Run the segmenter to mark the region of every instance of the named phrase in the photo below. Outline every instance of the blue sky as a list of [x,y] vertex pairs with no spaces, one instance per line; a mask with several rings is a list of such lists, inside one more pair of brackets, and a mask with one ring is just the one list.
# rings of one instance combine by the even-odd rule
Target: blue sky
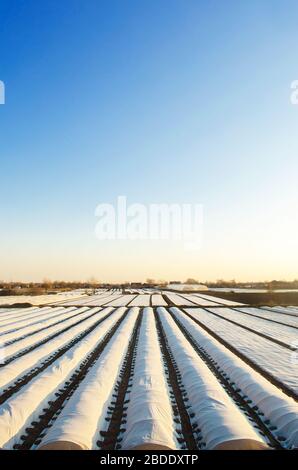
[[[135,1],[67,0],[0,0],[0,79],[6,84],[6,105],[0,106],[1,214],[0,250],[0,279],[85,279],[91,276],[110,281],[143,279],[147,277],[183,279],[190,276],[201,280],[222,278],[251,279],[298,278],[297,203],[298,144],[297,140],[298,108],[290,104],[290,85],[298,76],[297,52],[298,32],[298,3],[293,0],[212,1],[192,0]],[[204,205],[204,242],[200,252],[188,253],[176,244],[162,242],[101,242],[95,238],[95,208],[99,202],[114,202],[122,193],[132,202],[200,203]]]

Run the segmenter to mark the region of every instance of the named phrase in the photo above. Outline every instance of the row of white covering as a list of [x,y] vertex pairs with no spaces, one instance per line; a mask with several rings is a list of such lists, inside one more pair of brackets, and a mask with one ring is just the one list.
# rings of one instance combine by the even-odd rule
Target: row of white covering
[[247,314],[248,315],[253,316],[257,316],[264,319],[276,321],[285,325],[292,326],[293,326],[298,329],[298,317],[296,317],[292,315],[281,315],[281,314],[274,311],[270,311],[266,310],[263,308],[254,308],[250,307],[250,308],[246,307],[248,308],[237,308],[237,310]]
[[7,331],[13,329],[18,328],[24,325],[24,324],[28,324],[35,321],[39,318],[43,318],[43,317],[51,314],[52,312],[58,310],[51,307],[34,307],[34,310],[30,310],[25,313],[22,308],[22,313],[18,312],[11,312],[10,315],[0,320],[0,328],[1,332]]
[[225,319],[219,318],[204,310],[199,308],[195,308],[189,309],[184,309],[195,319],[199,321],[215,333],[234,347],[240,353],[247,357],[264,371],[280,381],[297,394],[298,394],[298,362],[296,358],[297,353],[273,342],[269,339],[256,335],[253,331],[249,331],[238,325],[228,323]]
[[[41,341],[45,340],[48,336],[56,334],[60,334],[61,329],[69,327],[81,320],[86,319],[91,315],[90,310],[85,308],[81,310],[80,318],[76,317],[68,318],[62,325],[60,324],[49,326],[46,330],[36,331],[33,335],[27,336],[14,343],[5,346],[4,351],[5,358],[7,359],[12,356],[19,352],[24,350],[33,345]],[[66,312],[65,316],[69,316]],[[80,309],[76,312],[79,313]]]
[[195,420],[198,425],[207,450],[213,449],[219,445],[230,441],[245,440],[264,443],[263,438],[259,435],[250,422],[230,398],[204,362],[199,357],[193,348],[170,316],[167,310],[162,307],[157,309],[163,325],[169,346],[176,361],[179,370],[181,374],[182,381],[188,396],[191,407],[191,411],[195,413]]
[[[129,404],[127,410],[126,429],[123,435],[122,448],[127,449],[150,443],[165,446],[173,449],[178,447],[173,424],[173,417],[160,349],[152,309],[148,308],[144,312],[140,332]],[[111,341],[100,359],[89,373],[64,409],[52,428],[47,434],[40,445],[41,447],[60,442],[69,442],[77,444],[82,449],[89,449],[96,448],[96,442],[99,437],[99,430],[105,430],[107,426],[105,419],[107,408],[110,402],[113,389],[125,356],[129,339],[136,321],[138,309],[132,307],[127,318],[117,334]]]
[[19,315],[25,314],[28,315],[28,313],[40,310],[40,307],[34,306],[30,307],[22,308],[13,307],[1,308],[0,306],[0,323],[2,319],[3,318],[12,315],[14,316]]
[[7,449],[13,448],[13,445],[19,442],[21,436],[25,430],[33,421],[37,421],[42,409],[46,407],[49,401],[55,399],[55,392],[62,387],[72,374],[86,357],[102,340],[108,332],[124,313],[125,309],[120,308],[105,320],[91,333],[54,362],[0,407],[0,447]]
[[88,318],[78,325],[74,326],[67,331],[50,340],[28,353],[14,360],[0,369],[0,391],[6,388],[13,383],[23,375],[33,368],[39,366],[53,354],[73,340],[87,329],[96,323],[101,318],[110,313],[114,309],[108,308],[98,312],[98,307],[93,309],[90,309],[90,314],[97,312],[99,313],[90,318]]
[[126,429],[123,435],[122,448],[129,449],[148,444],[154,444],[174,449],[178,447],[175,428],[173,425],[173,415],[172,408],[169,397],[170,396],[164,369],[163,361],[159,344],[153,309],[151,308],[145,308],[144,310],[137,348],[134,371],[131,390],[129,394],[129,404],[127,410],[127,418]]
[[122,293],[118,293],[110,291],[108,291],[101,293],[87,296],[81,299],[71,301],[71,300],[68,301],[62,304],[65,306],[70,306],[74,305],[78,306],[83,305],[100,306],[120,297]]
[[131,335],[139,312],[139,308],[132,308],[116,333],[112,338],[104,350],[99,359],[88,373],[59,416],[52,427],[43,439],[39,447],[54,445],[58,442],[69,442],[77,445],[83,450],[97,449],[96,441],[102,439],[98,431],[105,431],[108,426],[108,422],[104,419],[107,415],[107,409],[110,404],[115,385],[123,363]]
[[208,311],[213,312],[221,317],[221,318],[234,321],[238,324],[251,329],[274,339],[282,342],[286,345],[291,346],[297,338],[297,330],[291,326],[276,324],[265,319],[253,317],[244,313],[235,311],[229,308],[222,309],[220,308],[209,308]]
[[225,372],[230,381],[234,383],[236,388],[241,390],[242,394],[252,401],[252,406],[257,406],[260,411],[264,413],[263,421],[270,420],[271,425],[276,427],[275,435],[284,437],[288,440],[282,444],[289,448],[298,447],[298,404],[291,398],[286,395],[252,368],[213,338],[199,326],[177,308],[171,308],[172,312],[188,331],[200,347],[201,346],[220,366],[221,370]]
[[[44,318],[39,318],[30,324],[26,324],[22,326],[15,329],[11,329],[7,332],[3,332],[0,336],[1,343],[5,343],[9,341],[13,341],[24,336],[27,334],[32,334],[38,331],[43,328],[46,328],[55,324],[55,323],[62,322],[67,319],[73,316],[79,316],[82,310],[70,307],[66,308],[60,308],[52,309],[52,312]],[[61,328],[63,328],[61,323]]]

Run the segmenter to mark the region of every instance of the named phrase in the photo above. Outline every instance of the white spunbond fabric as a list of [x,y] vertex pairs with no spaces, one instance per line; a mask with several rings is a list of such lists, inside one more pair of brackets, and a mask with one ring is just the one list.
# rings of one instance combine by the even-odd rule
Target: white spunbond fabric
[[291,326],[276,324],[272,322],[268,322],[266,319],[253,317],[227,308],[225,309],[209,308],[208,311],[213,312],[221,317],[225,319],[234,321],[239,324],[254,330],[254,331],[259,332],[282,342],[290,346],[297,340],[297,330],[291,327]]
[[167,340],[177,364],[187,393],[192,410],[195,414],[195,420],[201,430],[203,440],[206,444],[206,450],[214,449],[218,445],[230,441],[242,439],[246,439],[264,443],[263,438],[258,434],[245,416],[241,412],[224,390],[220,384],[204,362],[202,361],[169,314],[162,306],[158,311],[166,334]]
[[187,330],[198,344],[219,364],[221,368],[227,375],[230,381],[235,383],[235,387],[241,390],[242,396],[246,395],[254,403],[250,406],[257,406],[264,414],[263,421],[269,419],[271,424],[278,428],[273,432],[277,436],[281,436],[286,437],[286,441],[282,444],[290,448],[298,446],[298,406],[297,402],[285,394],[252,368],[213,338],[199,326],[177,308],[171,308],[171,311]]
[[77,306],[90,305],[90,304],[95,297],[102,298],[103,294],[96,296],[95,295],[87,296],[77,300],[69,300],[61,303],[61,305],[66,306]]
[[224,305],[232,305],[230,306],[244,305],[237,302],[225,299],[218,297],[203,294],[199,293],[201,294],[193,294],[196,296],[205,300],[215,302]]
[[42,364],[44,360],[48,359],[52,354],[71,341],[98,321],[102,317],[109,313],[114,309],[108,308],[99,312],[97,307],[89,310],[90,315],[98,311],[99,315],[95,315],[91,318],[88,318],[78,325],[74,326],[69,330],[65,332],[28,353],[16,359],[4,367],[0,369],[0,393],[17,379],[25,374],[35,366],[36,367]]
[[220,305],[220,303],[212,300],[210,299],[204,299],[195,295],[196,294],[181,294],[181,296],[194,304],[198,306],[203,306],[212,305],[217,306],[215,305]]
[[[49,336],[59,332],[60,330],[68,327],[79,321],[78,317],[74,317],[69,319],[63,323],[63,326],[59,324],[57,325],[51,326],[45,330],[35,332],[32,336],[28,336],[15,343],[10,344],[5,347],[5,358],[7,359],[12,356],[21,351],[45,339]],[[81,311],[80,319],[88,318],[90,315],[90,311],[85,309]]]
[[0,336],[2,337],[7,334],[13,331],[16,332],[23,329],[36,324],[36,323],[44,321],[60,314],[60,316],[63,312],[70,311],[70,306],[67,310],[63,308],[59,307],[54,307],[56,308],[52,308],[48,311],[40,313],[40,312],[34,316],[30,318],[26,316],[21,319],[13,315],[10,320],[10,324],[3,327],[0,332]]
[[167,302],[164,299],[161,294],[153,294],[151,297],[152,301],[152,305],[155,306],[167,306]]
[[188,306],[197,306],[194,303],[182,297],[178,294],[175,294],[167,292],[167,296],[170,300],[172,302],[176,305],[179,306],[183,306],[181,305]]
[[237,325],[231,325],[226,320],[219,318],[204,310],[199,308],[188,309],[187,307],[186,312],[206,326],[223,339],[232,345],[236,349],[260,367],[266,372],[280,381],[297,394],[298,392],[298,363],[292,357],[295,359],[295,352],[273,342],[269,339],[256,335],[252,332],[244,329]]
[[[103,295],[102,294],[98,295],[98,294],[90,296],[86,299],[84,299],[80,302],[74,304],[79,305],[83,304],[90,306],[101,306],[105,305],[107,306],[109,302],[119,298],[121,297],[121,293],[114,293],[108,292]],[[74,302],[70,302],[66,304],[63,305],[72,305],[73,303]]]
[[[253,318],[256,316],[260,318],[262,318],[279,322],[287,326],[295,327],[297,330],[298,326],[298,317],[281,314],[273,311],[268,311],[262,308],[239,308],[238,306],[237,310],[244,313]],[[271,321],[270,324],[272,323]]]
[[296,317],[298,316],[298,308],[293,306],[283,307],[279,306],[271,307],[267,306],[262,308],[269,311],[276,312],[284,314],[289,315]]
[[103,299],[98,299],[95,295],[94,299],[90,303],[90,305],[102,305],[111,306],[109,303],[118,299],[121,299],[122,295],[117,294],[113,294]]
[[115,300],[108,303],[109,306],[124,306],[128,305],[131,300],[136,296],[132,295],[122,295],[121,297]]
[[62,385],[79,365],[82,360],[99,344],[107,333],[124,313],[124,309],[119,308],[112,316],[108,318],[86,337],[53,363],[49,367],[0,407],[0,446],[6,449],[10,449],[17,443],[25,428],[40,415],[42,409],[54,395],[58,387]]
[[175,436],[175,428],[173,420],[173,414],[164,370],[163,361],[159,345],[154,315],[152,308],[145,308],[143,315],[137,348],[132,386],[129,396],[125,429],[123,434],[122,449],[128,450],[137,446],[147,444],[155,444],[164,446],[174,449],[179,447]]
[[62,308],[58,308],[56,312],[53,308],[53,313],[48,317],[42,319],[38,319],[30,325],[24,325],[18,328],[14,331],[7,332],[0,335],[0,342],[5,343],[20,338],[25,335],[34,333],[38,331],[42,328],[48,327],[52,325],[57,322],[67,319],[80,313],[80,312],[73,308],[69,307],[66,309]]
[[[0,296],[0,305],[10,305],[13,307],[17,307],[18,304],[23,303],[21,304],[27,303],[35,306],[46,305],[51,305],[62,302],[64,299],[66,300],[71,296],[67,295],[63,295],[63,293],[56,294],[34,295],[28,295]],[[82,295],[79,296],[82,297]]]
[[32,312],[27,313],[29,314],[18,315],[12,314],[7,318],[3,319],[3,320],[0,325],[0,332],[2,333],[13,328],[16,328],[34,321],[39,318],[42,318],[48,315],[50,315],[54,308],[50,307],[44,307]]
[[13,316],[13,318],[16,318],[20,316],[27,315],[28,315],[35,312],[33,311],[39,312],[40,308],[36,306],[34,307],[30,307],[24,308],[18,307],[20,308],[5,308],[7,309],[0,308],[0,325],[3,320],[7,320],[11,316]]
[[146,307],[150,305],[150,295],[146,294],[142,294],[138,295],[133,299],[129,305],[132,306],[142,306]]
[[39,448],[52,443],[61,442],[70,442],[78,445],[85,450],[95,449],[97,440],[100,439],[99,432],[107,427],[109,423],[104,419],[107,415],[107,409],[110,404],[116,381],[122,367],[126,352],[139,310],[138,308],[132,308],[117,332],[112,338],[99,358],[64,408],[52,427],[40,443]]

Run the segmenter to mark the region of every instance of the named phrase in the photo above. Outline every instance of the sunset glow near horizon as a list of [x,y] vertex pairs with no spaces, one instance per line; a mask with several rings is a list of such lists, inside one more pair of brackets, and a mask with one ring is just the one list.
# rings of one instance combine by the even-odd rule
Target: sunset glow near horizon
[[[234,0],[205,2],[173,0],[112,2],[91,0],[35,1],[2,0],[0,4],[0,79],[5,85],[5,104],[0,106],[1,203],[0,260],[0,279],[7,281],[40,281],[45,278],[65,280],[87,280],[93,276],[101,282],[144,281],[148,278],[182,281],[190,277],[201,281],[221,279],[243,281],[257,281],[277,279],[292,280],[298,278],[298,181],[298,106],[291,103],[291,83],[298,78],[298,69],[294,46],[298,41],[298,4],[295,0],[238,2]],[[202,204],[204,211],[201,249],[187,251],[180,240],[99,240],[96,236],[96,207],[101,203],[115,204],[119,195],[125,195],[130,204]]]

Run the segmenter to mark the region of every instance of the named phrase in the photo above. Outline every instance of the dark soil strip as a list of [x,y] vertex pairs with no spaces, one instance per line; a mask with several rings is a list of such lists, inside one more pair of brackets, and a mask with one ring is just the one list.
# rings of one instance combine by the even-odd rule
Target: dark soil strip
[[180,308],[178,309],[196,323],[211,336],[242,360],[265,378],[274,385],[280,389],[288,396],[292,398],[296,401],[298,401],[298,397],[296,393],[282,382],[265,370],[252,360],[250,359],[225,340],[199,320],[191,316],[186,310]]
[[166,295],[165,295],[161,293],[160,294],[162,298],[166,304],[167,305],[161,305],[164,307],[168,307],[169,305],[169,300]]
[[139,335],[143,313],[140,312],[136,321],[128,347],[118,381],[114,391],[114,401],[112,401],[109,408],[110,412],[110,417],[105,418],[109,423],[108,430],[99,432],[103,440],[96,441],[98,446],[101,450],[113,450],[119,448],[119,436],[123,430],[121,427],[124,423],[126,415],[125,412],[127,408],[125,404],[130,400],[126,399],[131,379],[133,375],[135,359]]
[[176,415],[180,415],[180,419],[183,439],[188,450],[197,450],[198,448],[193,432],[193,427],[188,414],[185,402],[186,396],[181,389],[180,380],[180,375],[171,350],[168,344],[164,330],[159,316],[155,308],[154,312],[157,330],[162,353],[169,376],[169,380],[174,396],[177,407],[176,410]]
[[98,344],[92,352],[88,354],[73,374],[64,385],[56,394],[57,398],[53,401],[48,402],[47,408],[43,409],[43,413],[39,417],[39,422],[31,422],[31,427],[26,428],[26,434],[19,439],[23,442],[15,445],[14,448],[20,450],[28,450],[34,445],[32,444],[38,445],[46,433],[46,430],[53,425],[54,421],[65,405],[66,401],[69,399],[85,377],[90,369],[95,363],[127,315],[128,311],[125,312],[105,336],[102,341]]
[[214,312],[207,308],[204,308],[204,310],[213,315],[217,317],[230,323],[240,327],[247,331],[248,331],[256,335],[266,339],[280,346],[293,351],[296,351],[296,348],[276,339],[265,334],[255,330],[249,327],[235,321],[222,316],[219,314]]
[[1,368],[17,359],[18,358],[23,356],[34,350],[39,347],[69,330],[75,326],[79,325],[83,322],[88,320],[99,313],[98,311],[90,315],[86,318],[84,318],[65,328],[49,336],[37,343],[25,349],[18,352],[13,356],[12,356],[4,361],[0,364],[0,368]]
[[76,313],[68,317],[58,321],[50,325],[46,326],[34,331],[24,335],[18,338],[10,340],[10,341],[3,343],[3,345],[4,347],[18,342],[28,337],[32,336],[50,328],[56,326],[74,318],[80,315],[85,312],[78,312],[80,313]]
[[18,392],[22,387],[28,383],[35,377],[39,374],[65,353],[72,347],[87,336],[105,320],[113,314],[114,310],[113,311],[104,316],[90,327],[81,333],[65,345],[56,351],[51,355],[40,363],[40,365],[36,366],[20,378],[18,378],[16,382],[3,391],[0,395],[0,405],[2,404],[14,394]]
[[171,311],[170,314],[176,324],[180,329],[183,334],[197,353],[200,358],[201,358],[211,371],[219,382],[241,410],[245,413],[252,423],[256,424],[261,433],[266,437],[271,446],[277,449],[281,449],[282,447],[280,443],[264,423],[259,414],[258,410],[255,410],[253,404],[250,405],[241,395],[239,390],[235,389],[228,379],[225,376],[221,369],[220,365],[216,363],[213,359],[196,341],[184,326],[174,314]]

